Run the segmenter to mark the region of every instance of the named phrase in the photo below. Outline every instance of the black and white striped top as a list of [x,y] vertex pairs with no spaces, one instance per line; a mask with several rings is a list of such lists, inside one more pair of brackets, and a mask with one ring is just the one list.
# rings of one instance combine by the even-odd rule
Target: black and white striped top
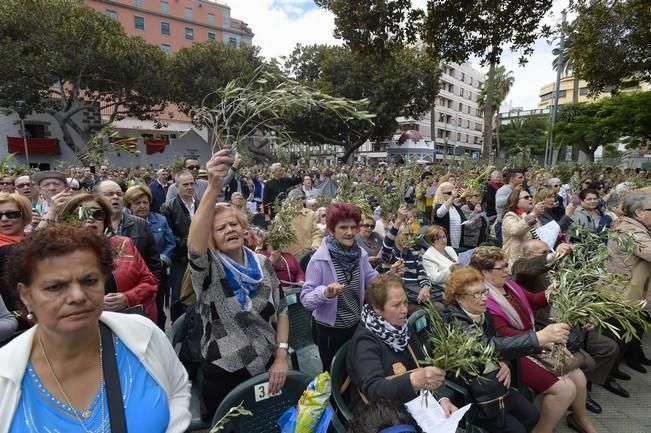
[[349,328],[355,326],[359,322],[361,314],[359,295],[360,279],[360,267],[356,265],[351,273],[345,272],[337,262],[333,260],[333,262],[337,277],[337,282],[345,287],[340,294],[337,304],[336,321],[335,319],[334,328]]

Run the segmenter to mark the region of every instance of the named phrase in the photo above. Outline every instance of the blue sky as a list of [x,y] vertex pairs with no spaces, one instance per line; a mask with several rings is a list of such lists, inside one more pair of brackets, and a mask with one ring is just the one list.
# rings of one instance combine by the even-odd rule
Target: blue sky
[[[313,0],[228,0],[231,10],[231,15],[248,23],[255,34],[254,44],[260,46],[262,54],[269,58],[289,55],[297,43],[308,44],[320,43],[331,44],[342,44],[333,37],[334,25],[334,15],[317,7]],[[555,80],[555,74],[551,66],[552,57],[551,52],[552,48],[543,39],[535,43],[535,52],[524,67],[518,66],[518,55],[505,49],[502,61],[506,68],[514,72],[515,83],[502,108],[506,109],[508,105],[529,109],[536,108],[539,99],[538,94],[541,87]],[[544,21],[549,24],[557,23],[560,19],[560,12],[567,4],[569,0],[554,0],[553,10]],[[414,7],[423,7],[428,0],[412,0]],[[476,68],[480,69],[478,62],[472,62]]]

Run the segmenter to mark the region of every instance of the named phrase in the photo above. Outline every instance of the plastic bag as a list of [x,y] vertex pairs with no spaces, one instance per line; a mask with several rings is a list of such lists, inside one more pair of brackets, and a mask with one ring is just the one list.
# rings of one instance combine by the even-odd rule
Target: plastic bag
[[328,372],[323,372],[310,383],[300,399],[297,406],[298,413],[295,433],[312,433],[316,432],[316,428],[328,404],[331,393],[331,379]]
[[[296,420],[298,413],[295,407],[291,407],[285,411],[278,421],[278,424],[281,429],[281,433],[296,433]],[[331,407],[327,407],[322,415],[316,428],[313,433],[327,433],[329,425],[334,415],[334,411]]]

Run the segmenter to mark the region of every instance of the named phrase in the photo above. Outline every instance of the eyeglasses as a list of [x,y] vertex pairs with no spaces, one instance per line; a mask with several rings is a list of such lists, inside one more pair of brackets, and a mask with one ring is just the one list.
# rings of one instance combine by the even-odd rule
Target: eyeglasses
[[529,195],[521,197],[520,198],[520,199],[529,200],[533,198]]
[[102,220],[105,218],[105,214],[104,210],[100,208],[90,207],[83,207],[83,211],[84,210],[80,216],[80,219],[84,220],[89,219],[98,220]]
[[20,188],[20,189],[32,186],[28,183],[23,183],[25,184],[16,184],[16,188]]
[[374,223],[373,225],[369,224],[362,224],[361,227],[365,228],[374,229],[375,227]]
[[189,170],[199,170],[200,168],[200,166],[198,165],[192,165],[185,167]]
[[484,289],[478,292],[469,293],[465,293],[465,295],[470,296],[475,299],[480,299],[483,297],[488,297],[489,291],[487,288]]
[[0,218],[1,220],[3,216],[5,216],[9,219],[17,219],[22,217],[22,212],[20,211],[7,211],[5,212],[0,212]]

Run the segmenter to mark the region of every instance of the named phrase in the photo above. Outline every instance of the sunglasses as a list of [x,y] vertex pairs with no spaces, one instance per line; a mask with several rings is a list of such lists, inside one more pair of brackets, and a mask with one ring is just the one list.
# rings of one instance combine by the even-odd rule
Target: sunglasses
[[99,208],[97,208],[85,207],[84,210],[83,214],[80,219],[86,220],[84,219],[103,220],[105,217],[105,213],[103,209]]
[[7,186],[14,185],[14,183],[12,182],[0,182],[0,186]]
[[446,195],[450,195],[453,193],[451,192],[444,192],[441,194]]
[[523,199],[528,200],[533,198],[529,195],[525,196],[519,198],[521,199]]
[[22,212],[20,211],[7,211],[5,212],[0,212],[0,218],[1,220],[3,216],[5,216],[9,219],[17,219],[22,217]]
[[17,184],[16,187],[17,188],[21,189],[24,188],[32,186],[28,183],[23,183],[25,184]]
[[200,166],[198,165],[192,165],[185,167],[190,170],[199,170],[200,168]]
[[375,225],[367,224],[362,224],[361,227],[366,228],[374,229],[375,227]]

